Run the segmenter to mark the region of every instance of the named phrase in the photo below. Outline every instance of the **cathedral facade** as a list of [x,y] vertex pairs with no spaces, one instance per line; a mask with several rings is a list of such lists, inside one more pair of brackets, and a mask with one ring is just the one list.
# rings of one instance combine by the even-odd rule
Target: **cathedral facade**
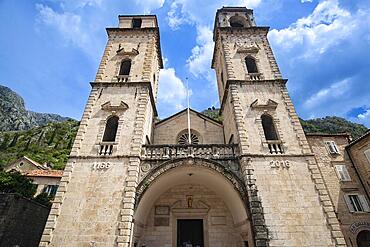
[[[131,247],[223,247],[270,246],[347,246],[328,186],[300,123],[286,87],[287,80],[282,77],[267,38],[268,27],[256,26],[252,10],[244,8],[225,7],[217,11],[214,26],[214,39],[215,45],[212,62],[216,75],[223,122],[217,121],[193,110],[184,110],[166,119],[156,121],[157,112],[156,107],[159,71],[163,67],[158,26],[156,16],[119,16],[119,27],[107,29],[108,41],[95,79],[91,84],[92,88],[71,153],[58,190],[39,246],[108,246]],[[188,113],[191,121],[190,132],[187,125]]]

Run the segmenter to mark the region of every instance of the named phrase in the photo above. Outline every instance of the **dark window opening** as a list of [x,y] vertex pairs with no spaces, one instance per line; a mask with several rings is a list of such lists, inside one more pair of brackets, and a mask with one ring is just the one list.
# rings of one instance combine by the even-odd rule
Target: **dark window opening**
[[224,87],[224,77],[223,72],[221,72],[221,76],[220,74],[222,84]]
[[119,75],[128,76],[130,74],[131,64],[131,60],[123,60],[121,63]]
[[103,138],[103,142],[114,142],[115,140],[118,126],[118,122],[119,118],[117,116],[113,116],[109,118],[106,124],[106,125]]
[[233,27],[243,27],[245,26],[241,23],[236,21],[232,21],[231,23],[230,21],[230,26]]
[[256,63],[254,58],[250,57],[246,57],[245,60],[245,61],[247,68],[248,73],[258,73],[258,71]]
[[141,28],[142,23],[142,19],[138,18],[134,18],[132,21],[132,27],[135,28]]
[[265,114],[261,116],[262,124],[264,133],[266,140],[278,140],[278,137],[272,117],[266,114]]
[[361,231],[359,234],[358,234],[356,239],[357,245],[359,247],[363,247],[370,246],[370,231],[366,230]]
[[246,18],[242,16],[236,15],[234,16],[232,16],[229,21],[230,22],[230,26],[233,27],[239,28],[248,26],[248,23]]

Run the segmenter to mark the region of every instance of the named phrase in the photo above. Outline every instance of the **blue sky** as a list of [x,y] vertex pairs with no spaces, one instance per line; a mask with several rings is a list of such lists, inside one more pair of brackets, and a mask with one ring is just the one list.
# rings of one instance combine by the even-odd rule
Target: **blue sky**
[[213,49],[212,32],[215,11],[223,6],[245,6],[253,8],[258,25],[270,26],[269,39],[284,78],[289,79],[288,88],[298,113],[303,119],[335,115],[370,126],[370,0],[347,1],[329,0],[274,0],[229,0],[223,1],[213,0],[27,0],[0,0],[0,83],[11,88],[24,97],[27,109],[35,111],[55,113],[80,119],[90,90],[89,82],[93,80],[106,42],[105,27],[117,27],[119,14],[157,14],[161,35],[162,54],[165,61],[165,66],[160,75],[160,86],[157,108],[162,119],[182,109],[186,104],[185,78],[188,78],[189,86],[192,92],[191,107],[200,111],[213,105],[219,106],[214,72],[210,67]]

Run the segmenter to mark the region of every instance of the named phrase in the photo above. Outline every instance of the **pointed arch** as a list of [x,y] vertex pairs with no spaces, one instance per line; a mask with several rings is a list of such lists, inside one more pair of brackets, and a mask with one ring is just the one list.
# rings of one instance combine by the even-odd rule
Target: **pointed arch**
[[131,68],[131,60],[129,59],[125,59],[123,60],[122,61],[120,67],[119,75],[122,76],[129,76]]
[[245,62],[247,69],[248,73],[258,73],[258,70],[255,58],[251,57],[252,56],[249,56],[245,57]]
[[263,114],[261,117],[263,130],[266,140],[279,140],[279,139],[272,116],[271,116],[267,114]]
[[115,141],[118,127],[119,117],[117,116],[112,116],[107,119],[104,133],[102,142],[113,142]]

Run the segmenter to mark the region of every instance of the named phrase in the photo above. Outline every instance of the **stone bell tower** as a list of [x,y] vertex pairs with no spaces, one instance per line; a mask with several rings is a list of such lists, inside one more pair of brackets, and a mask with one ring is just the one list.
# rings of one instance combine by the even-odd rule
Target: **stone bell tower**
[[66,167],[40,242],[40,246],[129,246],[132,231],[134,206],[140,159],[141,146],[151,139],[153,118],[157,114],[155,104],[157,95],[159,70],[163,67],[160,45],[158,24],[155,16],[119,16],[119,26],[115,28],[107,28],[108,40],[95,80],[91,84],[92,88],[72,150],[71,155]]
[[217,11],[214,28],[214,37],[215,45],[212,64],[212,68],[216,71],[226,141],[239,143],[241,164],[245,180],[249,190],[249,206],[252,218],[255,242],[255,246],[341,246],[345,244],[334,210],[333,205],[305,136],[297,115],[287,91],[286,84],[287,80],[283,79],[267,39],[268,27],[257,26],[254,19],[252,10],[244,8],[225,7]]

